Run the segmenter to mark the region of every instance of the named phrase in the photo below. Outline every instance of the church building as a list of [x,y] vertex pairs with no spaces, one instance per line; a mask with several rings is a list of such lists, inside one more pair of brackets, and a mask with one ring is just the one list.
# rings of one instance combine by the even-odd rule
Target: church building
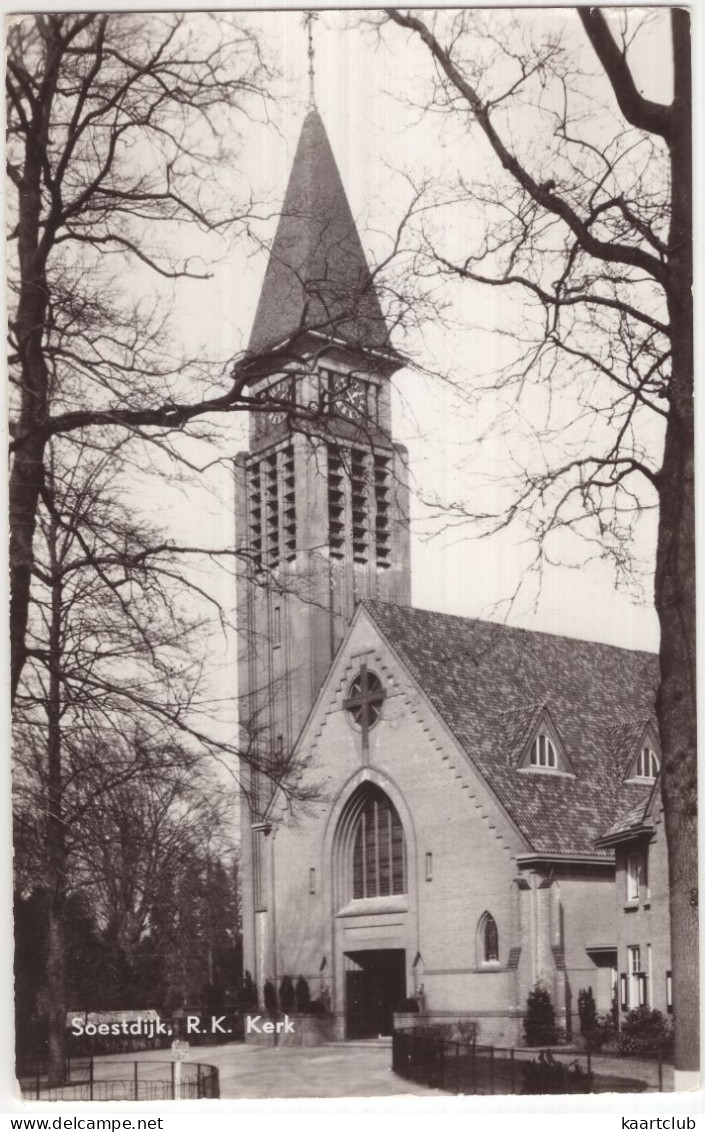
[[[406,453],[393,439],[390,378],[404,363],[395,351],[321,117],[314,107],[305,118],[244,364],[252,404],[250,450],[236,459],[236,523],[242,565],[238,587],[240,740],[262,770],[243,769],[241,826],[244,962],[262,998],[264,984],[302,977],[334,1014],[337,1037],[358,1038],[390,1033],[392,1012],[412,996],[430,1019],[475,1019],[481,1039],[505,1046],[520,1041],[527,996],[539,980],[549,989],[560,1026],[576,1029],[578,991],[591,986],[600,1012],[609,1010],[628,951],[615,885],[615,845],[630,836],[648,840],[659,757],[653,706],[659,671],[655,655],[412,608]],[[640,955],[657,965],[669,961],[642,933],[652,930],[637,898]],[[653,969],[631,991],[649,1002],[666,993],[665,975]],[[290,805],[276,782],[290,764],[308,801]]]

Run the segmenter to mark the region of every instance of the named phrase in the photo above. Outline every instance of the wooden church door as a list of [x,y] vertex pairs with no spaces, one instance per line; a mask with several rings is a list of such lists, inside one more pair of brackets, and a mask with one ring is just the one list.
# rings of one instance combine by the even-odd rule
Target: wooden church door
[[360,966],[346,972],[346,1035],[349,1039],[368,1038],[390,1035],[393,1029],[393,1013],[405,997],[406,987],[405,952],[402,948],[364,952],[347,953]]

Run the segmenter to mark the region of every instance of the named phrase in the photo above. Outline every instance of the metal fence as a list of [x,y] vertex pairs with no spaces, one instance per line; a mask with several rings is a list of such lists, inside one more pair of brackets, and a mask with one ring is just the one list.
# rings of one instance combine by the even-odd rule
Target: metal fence
[[483,1046],[474,1043],[451,1040],[425,1032],[402,1030],[393,1034],[392,1069],[401,1077],[452,1093],[469,1095],[508,1094],[525,1094],[663,1091],[663,1069],[660,1057],[646,1064],[644,1076],[632,1076],[627,1065],[626,1072],[615,1072],[615,1059],[594,1057],[588,1052]]
[[18,1078],[24,1099],[42,1100],[95,1101],[219,1099],[219,1072],[215,1066],[185,1061],[180,1062],[180,1076],[173,1061],[113,1061],[90,1058],[74,1058],[66,1061],[64,1083],[60,1085],[49,1085],[47,1061],[18,1064]]

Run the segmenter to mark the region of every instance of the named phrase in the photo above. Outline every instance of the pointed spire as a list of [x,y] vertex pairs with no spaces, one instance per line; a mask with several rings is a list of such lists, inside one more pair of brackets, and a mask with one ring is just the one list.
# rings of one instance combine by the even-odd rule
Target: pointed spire
[[326,132],[318,111],[313,107],[304,121],[251,333],[248,352],[255,353],[271,350],[304,330],[360,348],[390,350],[388,331],[372,282],[372,278]]
[[315,90],[315,54],[313,38],[313,23],[317,16],[312,10],[305,13],[304,22],[307,28],[308,41],[309,79],[309,109],[316,109]]

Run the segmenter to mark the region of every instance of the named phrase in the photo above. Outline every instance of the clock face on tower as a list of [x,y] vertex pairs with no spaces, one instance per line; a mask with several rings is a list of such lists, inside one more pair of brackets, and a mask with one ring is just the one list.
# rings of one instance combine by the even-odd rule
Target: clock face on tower
[[353,375],[324,372],[324,382],[327,386],[326,393],[330,413],[354,422],[377,423],[377,388],[373,384]]
[[286,377],[259,391],[256,395],[255,399],[266,404],[272,404],[272,408],[268,410],[257,410],[255,414],[255,437],[258,438],[271,429],[285,423],[295,403],[295,385],[293,377]]
[[355,420],[366,418],[367,400],[367,391],[366,384],[358,379],[352,378],[347,381],[346,387],[342,388],[336,400],[338,411],[344,418]]

